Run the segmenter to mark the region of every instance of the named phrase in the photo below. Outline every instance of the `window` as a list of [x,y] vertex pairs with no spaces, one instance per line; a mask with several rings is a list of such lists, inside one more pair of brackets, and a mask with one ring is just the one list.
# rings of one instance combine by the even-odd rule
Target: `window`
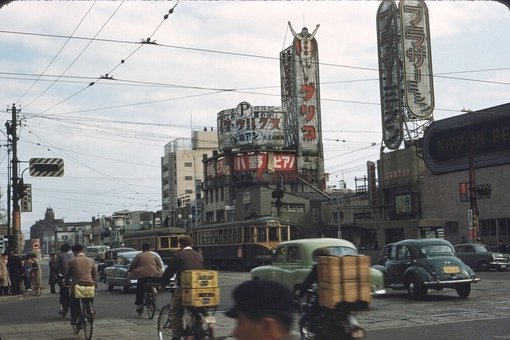
[[185,180],[189,181],[193,180],[193,176],[185,176]]
[[405,246],[400,246],[398,247],[397,248],[397,259],[400,260],[404,260],[412,258],[410,256],[409,249]]
[[193,166],[192,162],[185,162],[184,165],[184,167],[192,167]]
[[301,255],[300,250],[298,246],[289,246],[288,249],[288,262],[290,262],[299,263],[301,260]]
[[280,247],[276,249],[274,256],[273,262],[278,263],[284,263],[286,258],[286,247]]
[[193,194],[193,190],[191,189],[186,189],[185,192],[185,194]]

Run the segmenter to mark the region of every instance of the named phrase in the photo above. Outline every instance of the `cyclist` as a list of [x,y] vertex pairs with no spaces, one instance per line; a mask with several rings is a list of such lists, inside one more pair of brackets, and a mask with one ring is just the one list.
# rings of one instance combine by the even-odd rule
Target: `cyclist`
[[130,265],[128,279],[137,279],[135,303],[137,306],[136,311],[139,315],[143,312],[144,302],[143,300],[145,285],[148,280],[154,278],[161,278],[163,271],[161,262],[157,256],[150,252],[150,244],[142,244],[142,252],[136,255]]
[[[162,284],[166,286],[174,275],[176,275],[177,286],[180,286],[180,277],[182,272],[188,270],[204,270],[204,260],[201,254],[192,249],[192,237],[186,236],[179,238],[179,244],[181,251],[174,255],[171,260],[163,275]],[[173,337],[172,340],[179,340],[183,332],[183,323],[184,307],[182,303],[182,297],[180,288],[177,288],[174,293],[172,300],[171,317],[171,325]]]
[[[81,314],[80,305],[80,299],[75,298],[74,291],[75,284],[89,286],[93,285],[97,289],[96,276],[96,272],[94,260],[84,255],[84,247],[80,244],[74,244],[71,249],[75,256],[69,260],[67,269],[65,273],[64,281],[66,286],[68,286],[72,279],[72,286],[70,292],[70,298],[69,303],[71,315],[71,325],[76,325]],[[95,315],[95,311],[92,308],[94,298],[84,299],[90,301],[89,305],[91,309],[89,312],[94,319]]]

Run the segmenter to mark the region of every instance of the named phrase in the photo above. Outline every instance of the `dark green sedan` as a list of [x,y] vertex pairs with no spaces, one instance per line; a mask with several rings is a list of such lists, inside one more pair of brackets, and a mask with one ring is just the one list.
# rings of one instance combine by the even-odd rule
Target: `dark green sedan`
[[428,238],[426,239],[409,239],[386,245],[373,268],[380,270],[384,274],[385,288],[390,288],[394,290],[407,290],[409,295],[413,298],[419,298],[427,294],[428,290],[432,289],[437,291],[447,288],[455,289],[460,298],[469,297],[471,290],[471,284],[479,281],[472,269],[455,256],[454,248],[451,243],[442,239]]

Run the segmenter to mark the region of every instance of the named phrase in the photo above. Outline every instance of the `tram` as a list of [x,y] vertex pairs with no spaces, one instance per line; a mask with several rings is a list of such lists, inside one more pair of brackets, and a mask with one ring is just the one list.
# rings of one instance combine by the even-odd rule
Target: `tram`
[[270,263],[273,249],[281,242],[290,240],[291,230],[291,226],[286,219],[266,216],[254,219],[230,222],[218,223],[195,227],[192,230],[191,235],[193,239],[194,249],[200,252],[203,256],[205,261],[206,267],[217,269],[227,269],[248,270],[252,268]]

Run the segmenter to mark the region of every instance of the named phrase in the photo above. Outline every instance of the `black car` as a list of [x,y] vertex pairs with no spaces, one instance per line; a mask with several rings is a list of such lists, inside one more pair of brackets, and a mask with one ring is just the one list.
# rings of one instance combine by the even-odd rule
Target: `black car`
[[409,239],[386,245],[373,268],[380,270],[384,274],[385,288],[390,288],[394,290],[407,290],[409,295],[414,298],[419,298],[426,294],[429,289],[440,290],[447,288],[454,288],[460,297],[465,298],[469,296],[471,291],[471,284],[479,281],[472,269],[456,256],[453,245],[446,240],[433,238],[425,239]]
[[487,246],[483,244],[462,243],[462,244],[455,245],[455,251],[457,256],[466,264],[472,268],[484,271],[489,271],[492,267],[498,271],[505,271],[510,263],[508,254],[498,252],[494,252]]
[[123,247],[121,248],[114,248],[109,250],[105,252],[104,259],[100,259],[98,263],[97,271],[100,278],[103,282],[107,282],[105,280],[104,268],[110,267],[114,265],[117,259],[118,254],[123,252],[134,251],[137,249],[127,247]]

